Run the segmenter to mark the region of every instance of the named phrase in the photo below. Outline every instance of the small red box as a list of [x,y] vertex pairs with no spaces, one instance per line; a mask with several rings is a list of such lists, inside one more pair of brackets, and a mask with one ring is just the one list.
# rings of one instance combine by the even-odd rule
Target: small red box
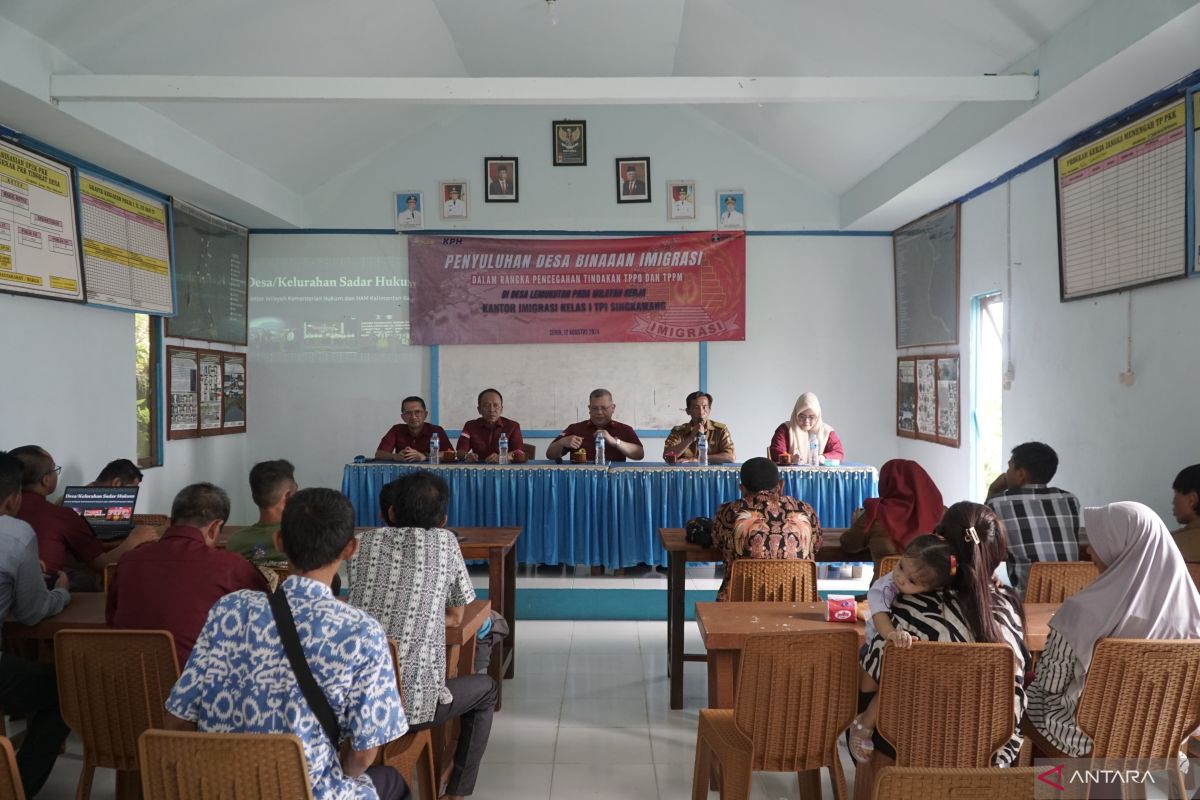
[[826,603],[826,621],[835,622],[855,623],[857,619],[857,604],[851,596],[844,598],[827,598]]

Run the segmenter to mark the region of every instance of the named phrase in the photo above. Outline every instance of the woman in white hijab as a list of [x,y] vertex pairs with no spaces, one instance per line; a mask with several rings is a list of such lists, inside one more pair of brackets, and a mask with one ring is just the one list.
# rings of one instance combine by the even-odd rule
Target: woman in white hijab
[[1050,630],[1034,679],[1027,692],[1027,722],[1033,726],[1033,735],[1068,758],[1090,754],[1093,742],[1075,724],[1077,706],[1096,643],[1104,637],[1135,639],[1200,639],[1200,598],[1185,564],[1164,523],[1150,508],[1132,501],[1084,509],[1084,520],[1093,560],[1101,572],[1092,583],[1065,601],[1050,622]]
[[769,448],[769,457],[779,464],[782,456],[788,456],[788,463],[803,464],[808,461],[810,436],[816,435],[818,443],[818,453],[826,460],[832,459],[840,462],[844,457],[843,446],[834,429],[823,422],[820,403],[815,393],[806,392],[797,399],[790,418],[776,429]]

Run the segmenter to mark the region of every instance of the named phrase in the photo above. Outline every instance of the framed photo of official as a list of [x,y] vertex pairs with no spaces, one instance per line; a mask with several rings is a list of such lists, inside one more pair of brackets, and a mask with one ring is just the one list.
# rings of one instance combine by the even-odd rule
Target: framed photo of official
[[615,159],[616,168],[617,203],[651,203],[651,192],[650,161],[649,157],[629,157]]
[[518,159],[514,157],[484,157],[484,163],[486,192],[484,198],[485,202],[518,202]]
[[418,191],[405,191],[395,193],[394,199],[395,230],[399,232],[410,230],[419,230],[424,228],[423,215],[423,200],[422,193]]
[[692,220],[696,218],[695,202],[696,194],[695,181],[667,181],[667,195],[668,199],[667,218],[671,220]]
[[441,219],[446,220],[466,220],[469,216],[469,186],[467,181],[463,180],[439,182],[439,195],[441,207]]
[[745,192],[740,190],[717,190],[717,207],[718,230],[745,230]]
[[586,122],[582,120],[560,120],[552,122],[552,138],[553,166],[587,166],[586,129]]

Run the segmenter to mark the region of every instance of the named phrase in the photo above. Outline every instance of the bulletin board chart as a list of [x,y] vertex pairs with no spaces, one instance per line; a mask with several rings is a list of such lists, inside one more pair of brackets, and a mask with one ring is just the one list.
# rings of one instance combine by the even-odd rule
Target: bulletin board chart
[[78,177],[81,229],[88,302],[144,313],[171,316],[174,312],[173,279],[169,251],[168,215],[165,202],[109,181],[80,172]]
[[1154,112],[1055,159],[1058,196],[1060,259],[1060,294],[1063,301],[1109,293],[1186,275],[1188,258],[1186,239],[1187,213],[1186,104],[1180,101]]
[[71,170],[68,166],[7,142],[0,142],[0,291],[77,301],[84,300],[84,286],[77,243],[77,230]]
[[1193,260],[1192,265],[1192,273],[1200,273],[1200,84],[1190,89],[1191,104],[1192,138],[1190,158],[1193,172],[1191,177],[1192,187],[1192,193],[1191,216],[1189,238]]

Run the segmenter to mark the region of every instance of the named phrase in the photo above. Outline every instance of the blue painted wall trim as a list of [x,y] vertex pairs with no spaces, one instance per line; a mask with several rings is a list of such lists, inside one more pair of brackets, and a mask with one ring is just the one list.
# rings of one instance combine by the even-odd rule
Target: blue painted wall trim
[[[488,236],[495,237],[528,236],[610,237],[667,236],[711,232],[706,230],[583,230],[537,229],[433,229],[398,233],[392,229],[376,228],[264,228],[250,230],[250,234],[275,235],[394,235],[459,236]],[[892,231],[873,231],[813,230],[802,229],[798,230],[748,230],[744,232],[748,237],[761,236],[790,237],[891,237]]]

